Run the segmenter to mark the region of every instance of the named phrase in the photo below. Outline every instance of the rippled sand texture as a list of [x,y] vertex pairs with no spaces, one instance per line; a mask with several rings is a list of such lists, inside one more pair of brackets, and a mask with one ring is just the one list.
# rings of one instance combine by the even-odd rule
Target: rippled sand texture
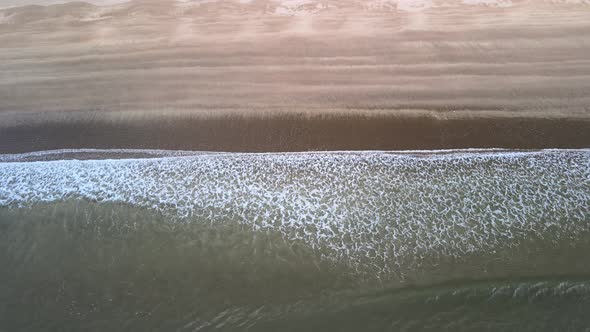
[[[428,116],[437,119],[466,119],[498,117],[573,118],[585,120],[585,129],[590,128],[590,59],[590,8],[587,4],[543,1],[485,1],[493,5],[459,3],[449,1],[447,7],[432,1],[241,1],[138,1],[101,7],[80,3],[12,8],[0,10],[0,125],[8,127],[81,119],[109,124],[133,121],[139,111],[141,117],[190,114],[194,116],[274,115],[286,112],[312,114],[379,114],[386,117]],[[345,131],[349,124],[337,124],[338,130]],[[147,148],[177,148],[151,145]]]
[[295,107],[300,110],[318,108],[459,110],[528,112],[588,116],[590,80],[590,7],[583,5],[558,5],[524,4],[506,8],[467,5],[414,12],[379,10],[363,10],[343,5],[311,13],[306,11],[294,16],[281,16],[265,12],[265,2],[242,5],[229,2],[215,2],[185,7],[171,1],[136,1],[129,5],[101,8],[77,3],[44,7],[28,7],[2,11],[1,39],[0,111],[95,110],[184,110],[230,108],[252,110]]

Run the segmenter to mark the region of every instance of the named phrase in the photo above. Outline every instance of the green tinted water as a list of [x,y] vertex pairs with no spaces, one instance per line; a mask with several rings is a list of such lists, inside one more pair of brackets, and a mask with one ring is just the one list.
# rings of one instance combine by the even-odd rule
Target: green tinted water
[[0,265],[3,271],[0,277],[0,315],[4,331],[245,331],[361,331],[486,330],[553,331],[558,328],[578,331],[590,326],[590,318],[585,314],[590,308],[590,265],[586,256],[590,248],[590,234],[578,234],[574,241],[551,242],[523,241],[511,250],[461,257],[451,257],[410,267],[410,278],[401,279],[393,273],[387,278],[372,278],[351,261],[325,259],[321,248],[312,248],[302,242],[286,240],[279,232],[255,230],[231,221],[215,224],[195,220],[173,221],[161,213],[120,204],[68,200],[60,203],[41,204],[26,208],[0,208]]

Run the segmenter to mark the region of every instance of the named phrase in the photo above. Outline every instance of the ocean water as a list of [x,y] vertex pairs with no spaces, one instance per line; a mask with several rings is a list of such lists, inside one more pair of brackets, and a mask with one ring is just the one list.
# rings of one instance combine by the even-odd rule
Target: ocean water
[[[590,150],[546,150],[536,151],[468,150],[388,152],[332,152],[265,154],[213,153],[131,150],[70,150],[0,156],[0,331],[516,331],[590,331]],[[104,159],[76,161],[97,155]]]

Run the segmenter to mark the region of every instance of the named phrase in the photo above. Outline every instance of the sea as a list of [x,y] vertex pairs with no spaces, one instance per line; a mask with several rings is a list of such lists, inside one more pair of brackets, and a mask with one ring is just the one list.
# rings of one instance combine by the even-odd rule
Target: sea
[[83,150],[48,151],[0,156],[0,331],[459,331],[590,331],[590,149],[560,150],[523,150],[359,151],[287,153],[222,153],[146,150]]

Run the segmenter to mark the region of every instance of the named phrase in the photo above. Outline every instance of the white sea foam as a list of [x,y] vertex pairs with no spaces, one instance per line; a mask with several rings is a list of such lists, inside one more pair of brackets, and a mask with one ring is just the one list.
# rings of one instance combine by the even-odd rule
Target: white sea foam
[[590,150],[548,150],[532,152],[517,152],[490,150],[478,151],[464,150],[433,153],[420,151],[398,153],[376,152],[287,153],[279,154],[203,154],[147,159],[94,160],[84,161],[73,160],[0,163],[0,206],[18,206],[69,199],[83,199],[100,202],[121,202],[152,209],[197,222],[219,223],[230,220],[247,225],[254,231],[279,230],[287,240],[302,241],[314,247],[321,247],[333,258],[346,258],[359,263],[368,260],[385,273],[432,256],[457,256],[510,246],[526,238],[566,238],[590,229]]
[[42,161],[46,158],[52,159],[55,156],[60,156],[64,157],[71,156],[73,157],[68,159],[76,159],[76,156],[83,154],[99,154],[105,157],[99,159],[110,159],[109,156],[114,157],[122,155],[136,155],[138,154],[155,157],[167,157],[182,156],[206,154],[217,154],[220,152],[204,152],[180,150],[165,150],[143,149],[61,149],[57,150],[50,150],[30,152],[18,154],[0,154],[0,162],[36,161]]

